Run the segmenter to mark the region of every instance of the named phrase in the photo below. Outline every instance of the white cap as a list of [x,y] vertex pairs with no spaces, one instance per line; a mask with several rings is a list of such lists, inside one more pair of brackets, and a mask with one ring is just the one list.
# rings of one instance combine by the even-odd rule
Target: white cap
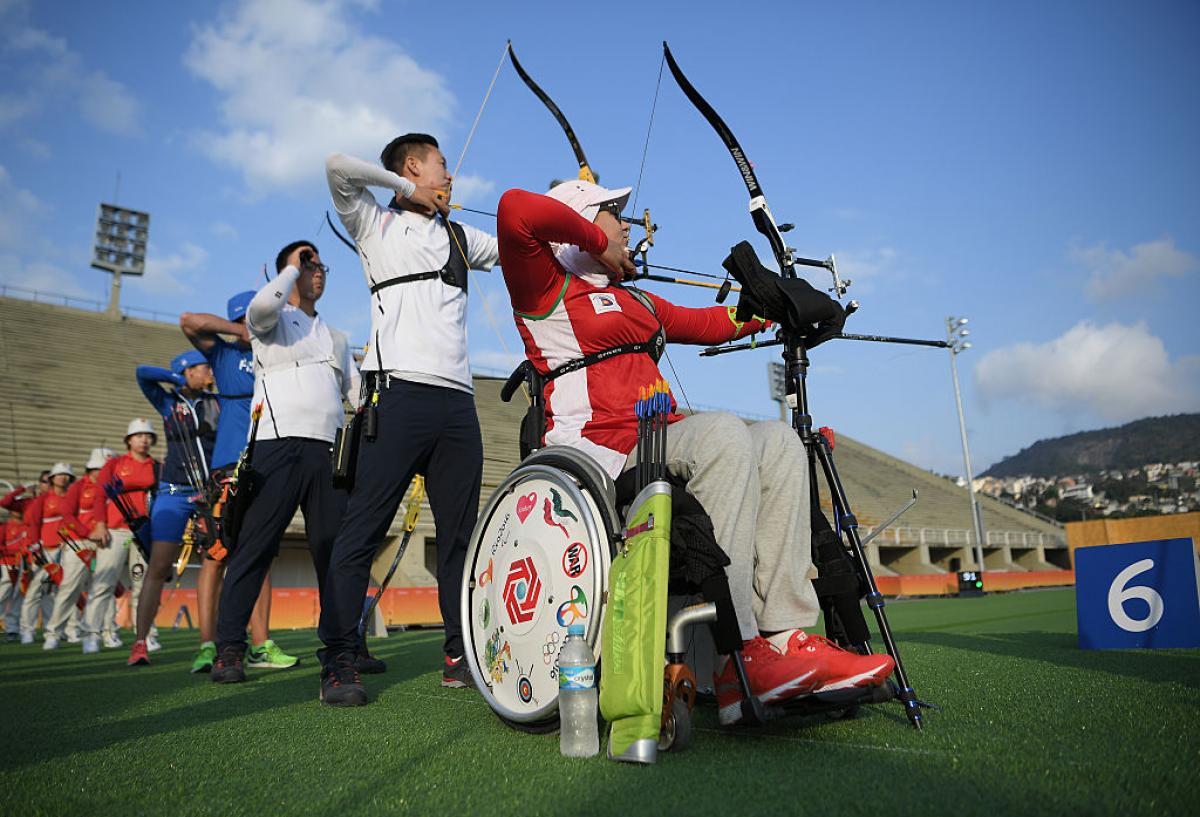
[[546,195],[564,203],[590,222],[594,220],[602,204],[616,203],[623,209],[633,188],[627,187],[611,190],[590,182],[579,180],[572,180],[559,183],[550,189]]
[[110,449],[103,447],[92,449],[89,459],[85,465],[85,470],[92,470],[102,468],[107,460],[115,456],[115,452]]
[[125,437],[126,441],[132,435],[140,433],[146,433],[150,434],[157,440],[157,436],[151,423],[146,418],[137,418],[130,421],[128,425]]
[[75,477],[72,467],[69,463],[59,462],[54,464],[50,471],[49,476],[52,478],[58,475],[66,474],[74,479]]

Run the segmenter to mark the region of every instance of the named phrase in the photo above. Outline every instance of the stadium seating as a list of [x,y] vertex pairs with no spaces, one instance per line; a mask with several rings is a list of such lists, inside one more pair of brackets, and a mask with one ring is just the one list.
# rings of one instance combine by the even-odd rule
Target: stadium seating
[[[91,448],[103,444],[120,451],[126,423],[132,418],[152,414],[134,380],[133,371],[140,362],[164,365],[188,344],[176,325],[132,318],[116,319],[91,311],[0,296],[0,479],[29,482],[56,461],[71,461],[79,474]],[[864,529],[869,530],[907,500],[915,487],[921,493],[917,506],[871,544],[868,556],[881,575],[938,573],[951,569],[955,558],[964,570],[974,566],[969,504],[966,491],[949,481],[839,434],[835,454],[844,485]],[[1062,528],[980,495],[989,542],[985,555],[987,568],[995,570],[1042,570],[1069,566]],[[525,405],[519,396],[509,405],[499,401],[500,379],[476,377],[476,396],[485,448],[482,500],[512,471],[518,460],[517,430]],[[426,569],[426,539],[432,539],[432,518],[426,509],[393,586],[433,585],[433,574]],[[312,570],[302,546],[302,523],[298,516],[289,532],[290,541],[276,570],[277,586],[312,586]],[[396,526],[377,563],[389,564],[398,538]],[[163,454],[161,440],[154,454]]]

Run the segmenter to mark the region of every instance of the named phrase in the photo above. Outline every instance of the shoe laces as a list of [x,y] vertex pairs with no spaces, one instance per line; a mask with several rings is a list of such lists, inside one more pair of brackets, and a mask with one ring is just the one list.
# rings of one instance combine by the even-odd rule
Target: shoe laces
[[360,676],[355,664],[353,655],[342,654],[336,658],[330,674],[334,686],[339,686],[343,684],[352,684],[356,685],[360,684]]

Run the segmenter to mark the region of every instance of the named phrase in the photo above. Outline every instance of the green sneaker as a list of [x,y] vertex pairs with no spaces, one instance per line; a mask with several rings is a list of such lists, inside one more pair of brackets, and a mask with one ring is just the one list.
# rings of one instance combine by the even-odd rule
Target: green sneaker
[[215,643],[211,642],[203,642],[201,647],[194,660],[190,671],[194,674],[210,672],[217,655]]
[[289,668],[295,666],[299,663],[299,658],[285,654],[270,638],[262,646],[251,646],[246,657],[246,666],[250,668]]

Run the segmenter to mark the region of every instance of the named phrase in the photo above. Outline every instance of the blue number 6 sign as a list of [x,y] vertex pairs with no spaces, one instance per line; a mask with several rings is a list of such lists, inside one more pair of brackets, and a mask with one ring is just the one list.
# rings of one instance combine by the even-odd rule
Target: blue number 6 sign
[[1075,551],[1078,634],[1080,647],[1086,649],[1200,647],[1200,566],[1191,539],[1174,539],[1081,548]]

